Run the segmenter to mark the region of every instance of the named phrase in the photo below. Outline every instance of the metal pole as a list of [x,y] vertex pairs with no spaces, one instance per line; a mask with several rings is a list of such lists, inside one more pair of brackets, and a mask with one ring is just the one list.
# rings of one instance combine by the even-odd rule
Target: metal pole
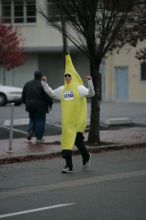
[[10,130],[9,143],[9,153],[12,152],[13,140],[13,132],[14,118],[14,103],[11,103],[11,113],[10,117],[11,115],[10,122]]

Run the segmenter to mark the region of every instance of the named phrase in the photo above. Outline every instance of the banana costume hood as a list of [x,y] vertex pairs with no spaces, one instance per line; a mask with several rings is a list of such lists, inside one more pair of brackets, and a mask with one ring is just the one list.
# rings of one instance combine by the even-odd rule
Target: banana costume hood
[[86,127],[87,113],[87,104],[86,99],[85,97],[81,98],[79,94],[78,87],[79,85],[83,85],[83,82],[79,75],[76,71],[73,65],[70,55],[66,55],[65,60],[66,60],[65,67],[65,73],[63,74],[70,74],[72,78],[71,82],[69,84],[65,83],[64,89],[61,95],[62,116],[62,133],[61,144],[62,150],[72,150],[73,147],[75,142],[76,134],[78,132],[84,132]]

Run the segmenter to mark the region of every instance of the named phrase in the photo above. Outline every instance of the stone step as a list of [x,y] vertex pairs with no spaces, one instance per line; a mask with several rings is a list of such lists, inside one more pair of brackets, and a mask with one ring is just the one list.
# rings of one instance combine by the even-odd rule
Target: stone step
[[118,125],[131,124],[133,123],[131,118],[127,117],[121,117],[119,118],[111,118],[105,119],[102,123],[108,126],[114,125]]

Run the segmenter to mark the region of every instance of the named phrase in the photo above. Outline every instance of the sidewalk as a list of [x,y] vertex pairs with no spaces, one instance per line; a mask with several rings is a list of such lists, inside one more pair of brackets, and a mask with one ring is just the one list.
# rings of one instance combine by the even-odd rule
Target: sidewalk
[[[61,136],[59,135],[55,135],[53,136],[49,136],[45,137],[45,139],[46,143],[42,144],[37,144],[35,143],[35,139],[32,140],[32,143],[28,143],[26,139],[24,138],[18,138],[13,140],[12,145],[12,150],[9,150],[9,139],[4,140],[0,140],[0,164],[4,164],[9,163],[25,161],[38,159],[51,158],[62,155],[61,154],[60,145],[60,140]],[[115,130],[105,130],[100,132],[100,137],[103,144],[100,146],[86,146],[89,148],[90,152],[95,152],[93,153],[101,152],[109,150],[116,150],[128,148],[137,148],[146,147],[146,127],[134,127],[130,128],[126,128]],[[85,139],[87,139],[88,133],[85,133]],[[78,153],[75,147],[74,149],[74,153]]]

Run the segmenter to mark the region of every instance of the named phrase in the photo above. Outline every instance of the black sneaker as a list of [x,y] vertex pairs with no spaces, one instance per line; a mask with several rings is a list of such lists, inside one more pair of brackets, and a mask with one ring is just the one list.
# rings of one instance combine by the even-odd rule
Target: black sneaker
[[27,135],[27,140],[30,141],[32,139],[33,133],[32,131],[29,131]]
[[65,166],[62,170],[62,173],[73,173],[73,169],[70,168]]
[[83,168],[86,168],[90,166],[91,154],[90,152],[89,155],[89,159],[87,161],[83,162]]

